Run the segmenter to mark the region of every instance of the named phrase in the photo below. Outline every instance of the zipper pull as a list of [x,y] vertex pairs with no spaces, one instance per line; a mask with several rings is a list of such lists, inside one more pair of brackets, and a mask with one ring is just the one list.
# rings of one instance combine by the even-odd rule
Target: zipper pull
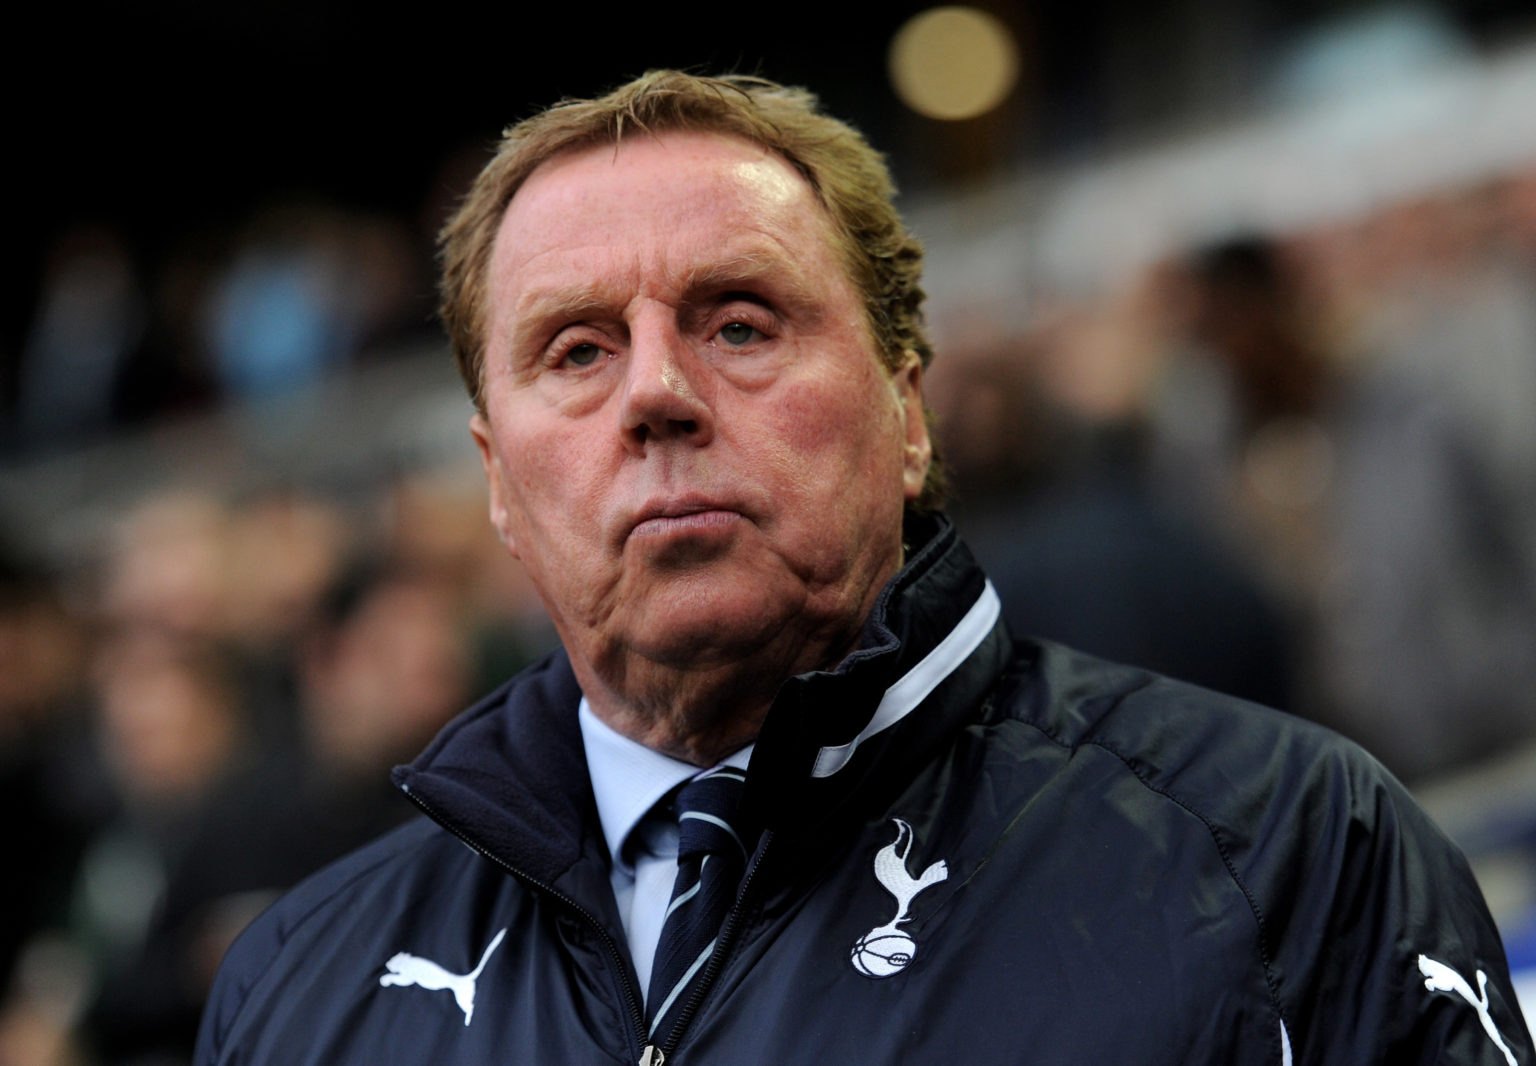
[[663,1066],[665,1059],[664,1055],[660,1049],[654,1045],[647,1045],[643,1051],[638,1066]]

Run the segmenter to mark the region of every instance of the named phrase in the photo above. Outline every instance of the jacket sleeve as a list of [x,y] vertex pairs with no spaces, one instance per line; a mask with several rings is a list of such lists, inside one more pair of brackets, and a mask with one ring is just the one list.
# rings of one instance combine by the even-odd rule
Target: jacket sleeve
[[1269,856],[1252,870],[1264,936],[1296,1063],[1477,1064],[1481,1066],[1536,1066],[1531,1039],[1517,1003],[1501,941],[1465,859],[1393,777],[1355,746],[1334,738],[1293,780],[1300,785],[1289,793],[1290,817],[1271,821],[1269,839],[1260,838],[1255,854]]
[[284,938],[280,913],[275,907],[261,916],[236,939],[222,962],[204,1008],[194,1052],[194,1066],[214,1066],[235,1061],[226,1054],[227,1038],[255,983],[281,949]]
[[194,1054],[194,1066],[231,1066],[252,1060],[240,1043],[260,1034],[248,1018],[242,1026],[241,1015],[255,999],[262,997],[269,1008],[274,999],[283,1003],[301,1003],[303,996],[287,991],[284,978],[303,971],[307,955],[293,943],[296,931],[318,916],[357,906],[351,887],[366,880],[380,867],[425,834],[438,834],[425,820],[411,822],[310,876],[264,911],[235,940],[224,957],[204,1008]]

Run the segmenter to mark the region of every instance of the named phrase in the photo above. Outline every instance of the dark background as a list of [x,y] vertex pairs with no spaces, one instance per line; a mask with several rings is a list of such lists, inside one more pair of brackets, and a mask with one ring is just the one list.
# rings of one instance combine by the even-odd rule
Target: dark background
[[[0,354],[11,364],[33,306],[43,250],[71,221],[107,222],[125,235],[148,270],[196,234],[224,231],[271,201],[305,196],[418,218],[427,231],[468,165],[444,167],[457,154],[470,159],[507,123],[564,95],[592,95],[652,66],[748,71],[815,88],[834,114],[851,118],[891,154],[904,189],[918,189],[1022,161],[1043,160],[1203,113],[1221,113],[1250,102],[1288,41],[1310,24],[1369,4],[1318,0],[1183,0],[1153,5],[1120,0],[986,4],[1016,30],[1025,53],[1021,88],[999,116],[949,129],[911,115],[895,99],[885,75],[885,50],[897,26],[924,6],[910,1],[845,7],[794,0],[767,5],[484,5],[452,0],[392,11],[353,0],[308,3],[280,0],[227,4],[164,0],[133,4],[94,2],[38,4],[13,22],[5,95],[9,102],[12,220],[0,309]],[[1532,23],[1530,0],[1469,0],[1441,7],[1475,42],[1492,43]]]

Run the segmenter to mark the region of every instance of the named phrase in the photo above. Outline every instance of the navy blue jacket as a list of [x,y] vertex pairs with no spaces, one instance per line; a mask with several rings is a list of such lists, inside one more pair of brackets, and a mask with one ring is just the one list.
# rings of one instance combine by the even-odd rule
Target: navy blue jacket
[[[1012,642],[997,618],[996,598],[948,523],[940,519],[879,600],[856,651],[834,670],[792,677],[780,691],[753,754],[746,801],[768,826],[709,966],[708,985],[656,1050],[671,1064],[1126,1063],[1536,1063],[1511,987],[1500,942],[1464,861],[1392,778],[1351,743],[1284,715],[1038,642]],[[579,692],[566,657],[555,653],[458,718],[397,781],[427,815],[313,877],[257,920],[228,954],[205,1016],[196,1059],[200,1066],[422,1063],[636,1064],[649,1054],[575,717]]]

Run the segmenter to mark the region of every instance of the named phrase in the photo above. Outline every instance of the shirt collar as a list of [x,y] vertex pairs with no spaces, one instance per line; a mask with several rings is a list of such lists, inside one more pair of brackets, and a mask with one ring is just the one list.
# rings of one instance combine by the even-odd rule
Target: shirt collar
[[[668,756],[619,733],[597,717],[584,695],[580,701],[578,715],[589,774],[605,841],[616,866],[621,864],[621,850],[630,833],[656,804],[676,787],[705,772],[696,766]],[[749,744],[718,764],[747,770],[753,746]]]

